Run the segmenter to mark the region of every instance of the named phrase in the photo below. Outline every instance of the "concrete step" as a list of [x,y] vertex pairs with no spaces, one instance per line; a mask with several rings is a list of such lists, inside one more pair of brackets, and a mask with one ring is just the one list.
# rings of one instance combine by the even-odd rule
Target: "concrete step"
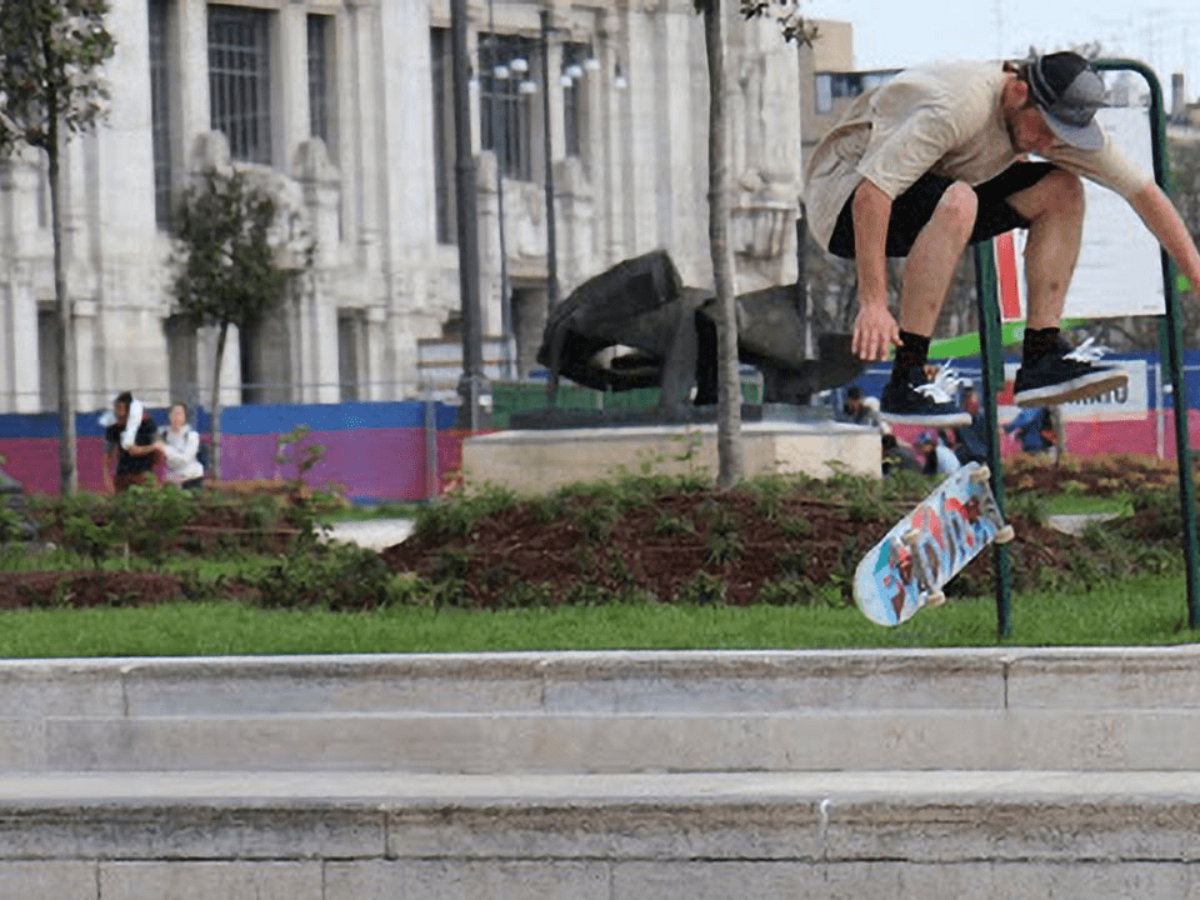
[[0,742],[7,767],[36,771],[243,769],[250,765],[266,770],[403,770],[431,773],[814,771],[969,769],[1200,770],[1200,710],[869,710],[845,712],[833,710],[788,713],[716,714],[641,713],[631,714],[254,714],[226,716],[142,716],[131,718],[50,718],[39,726],[19,721],[0,722]]
[[109,898],[258,898],[262,900],[377,900],[399,897],[429,900],[560,898],[575,900],[722,900],[755,897],[956,900],[962,897],[1022,900],[1032,897],[1187,898],[1200,893],[1200,773],[1108,772],[896,772],[672,775],[444,776],[404,773],[147,773],[0,777],[0,897]]
[[663,713],[782,712],[811,709],[870,710],[921,709],[1200,709],[1200,645],[1159,648],[1006,648],[972,650],[603,652],[71,660],[0,660],[0,717],[100,716],[113,717],[269,714],[424,712],[455,713]]
[[800,771],[971,769],[1200,770],[1200,649],[1138,649],[717,653],[573,653],[422,656],[0,662],[0,771],[327,769],[448,773]]

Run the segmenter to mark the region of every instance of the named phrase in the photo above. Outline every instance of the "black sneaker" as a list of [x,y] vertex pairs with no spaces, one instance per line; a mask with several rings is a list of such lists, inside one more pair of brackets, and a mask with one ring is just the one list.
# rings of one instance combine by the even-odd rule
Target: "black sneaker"
[[1022,365],[1017,374],[1014,386],[1014,400],[1019,407],[1061,404],[1098,395],[1123,386],[1127,383],[1128,375],[1122,368],[1094,364],[1108,349],[1093,345],[1094,338],[1090,338],[1073,350],[1061,337],[1053,349],[1032,365]]
[[958,380],[948,362],[940,366],[934,379],[928,379],[922,367],[914,367],[909,371],[907,379],[897,380],[894,376],[883,389],[880,399],[880,418],[888,423],[908,425],[936,427],[950,427],[970,424],[971,416],[954,402],[953,395],[957,390]]

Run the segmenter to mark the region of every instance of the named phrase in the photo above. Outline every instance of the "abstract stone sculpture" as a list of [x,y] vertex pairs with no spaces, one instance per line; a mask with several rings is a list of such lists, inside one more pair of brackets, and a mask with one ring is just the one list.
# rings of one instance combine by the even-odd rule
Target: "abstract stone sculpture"
[[[711,291],[685,287],[667,252],[659,250],[625,261],[583,283],[551,312],[536,359],[550,370],[553,385],[561,376],[597,390],[621,391],[658,385],[663,389],[659,412],[664,419],[685,417],[688,405],[709,406],[717,402],[717,335],[715,297]],[[817,360],[806,357],[806,325],[797,306],[796,285],[764,289],[737,297],[739,361],[756,366],[764,376],[764,403],[807,405],[814,393],[847,384],[865,367],[850,351],[850,334],[829,333],[816,336]]]

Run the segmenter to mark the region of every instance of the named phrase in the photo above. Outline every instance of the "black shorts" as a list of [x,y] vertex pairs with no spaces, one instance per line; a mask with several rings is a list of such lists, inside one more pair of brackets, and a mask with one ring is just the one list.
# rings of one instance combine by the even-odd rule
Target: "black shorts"
[[[1056,168],[1053,164],[1045,162],[1017,162],[994,178],[974,187],[978,200],[978,211],[970,243],[976,243],[1017,228],[1028,228],[1030,223],[1006,202],[1007,198],[1034,185]],[[929,221],[938,202],[954,180],[946,177],[927,173],[893,201],[885,251],[887,257],[906,257],[920,232]],[[840,212],[830,243],[830,252],[839,257],[850,259],[855,255],[852,194]]]

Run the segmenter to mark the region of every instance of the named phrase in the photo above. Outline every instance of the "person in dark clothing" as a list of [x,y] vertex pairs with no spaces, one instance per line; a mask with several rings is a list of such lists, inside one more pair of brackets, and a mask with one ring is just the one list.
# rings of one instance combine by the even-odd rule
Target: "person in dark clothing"
[[1032,454],[1048,453],[1054,446],[1053,424],[1049,408],[1044,407],[1022,409],[1013,421],[1003,427],[1005,432],[1011,434],[1015,432],[1024,452]]
[[886,477],[900,471],[922,472],[922,465],[914,457],[909,449],[900,445],[895,435],[890,433],[882,435],[881,439],[882,465],[882,475]]
[[[156,445],[158,438],[158,428],[141,403],[133,398],[131,392],[126,391],[116,396],[111,416],[104,416],[106,449],[103,471],[105,489],[110,492],[121,492],[136,484],[154,484],[153,469],[162,462],[162,454]],[[116,456],[115,476],[113,462]]]
[[971,462],[986,463],[988,458],[988,436],[983,413],[978,396],[972,386],[966,385],[962,392],[962,407],[971,417],[970,425],[961,426],[954,429],[955,441],[955,454],[964,465]]

